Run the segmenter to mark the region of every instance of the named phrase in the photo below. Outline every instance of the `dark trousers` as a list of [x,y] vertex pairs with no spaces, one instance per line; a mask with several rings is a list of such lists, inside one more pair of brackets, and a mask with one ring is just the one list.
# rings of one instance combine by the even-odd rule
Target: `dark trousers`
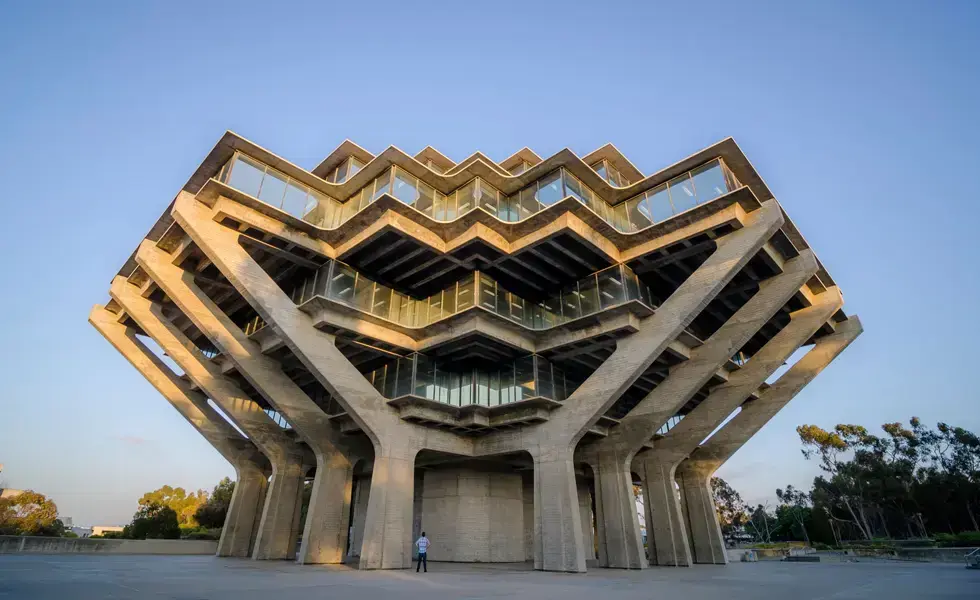
[[424,566],[424,572],[427,572],[427,552],[420,552],[418,555],[418,563],[416,571],[419,572],[419,569]]

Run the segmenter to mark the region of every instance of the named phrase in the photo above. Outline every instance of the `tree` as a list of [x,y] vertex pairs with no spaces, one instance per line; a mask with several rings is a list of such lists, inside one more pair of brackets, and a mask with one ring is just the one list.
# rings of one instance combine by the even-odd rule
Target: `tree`
[[216,485],[207,501],[200,505],[194,514],[194,518],[200,526],[210,528],[221,528],[226,518],[236,483],[226,476]]
[[173,510],[177,516],[179,525],[195,528],[198,524],[194,516],[198,508],[208,500],[207,492],[203,490],[188,494],[182,487],[172,488],[169,484],[158,489],[147,493],[138,500],[141,507],[153,505],[166,506]]
[[759,543],[772,543],[773,526],[776,520],[774,516],[769,513],[768,507],[759,503],[749,517],[747,523],[747,529]]
[[746,506],[739,493],[735,490],[724,480],[718,477],[712,477],[710,482],[720,526],[724,537],[730,544],[735,533],[741,530],[747,521]]
[[[794,524],[799,526],[805,541],[809,544],[810,540],[806,527],[806,522],[810,516],[810,494],[794,488],[791,484],[784,489],[777,489],[776,494],[784,510],[783,512],[791,519]],[[777,508],[777,521],[780,516]]]
[[176,512],[168,506],[152,503],[145,503],[141,502],[141,506],[135,514],[131,523],[124,528],[124,537],[132,539],[179,539],[181,534]]
[[27,490],[15,496],[0,499],[0,534],[17,535],[37,535],[60,536],[64,529],[64,525],[57,518],[58,510],[56,505],[44,495],[31,490]]

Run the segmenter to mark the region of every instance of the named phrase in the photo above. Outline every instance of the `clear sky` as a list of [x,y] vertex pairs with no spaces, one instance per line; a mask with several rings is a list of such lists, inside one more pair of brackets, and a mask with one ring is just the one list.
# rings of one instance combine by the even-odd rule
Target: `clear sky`
[[808,485],[816,469],[802,458],[794,429],[800,423],[860,423],[871,427],[916,415],[931,423],[941,420],[980,430],[976,374],[978,266],[977,232],[980,167],[980,5],[970,2],[743,3],[582,3],[481,3],[355,2],[287,6],[287,2],[46,3],[0,2],[0,251],[4,287],[0,296],[0,460],[8,487],[32,488],[50,495],[75,523],[110,524],[128,522],[141,494],[164,484],[206,489],[233,470],[85,320],[92,303],[105,302],[110,279],[223,131],[230,129],[309,169],[347,137],[376,154],[391,144],[414,153],[429,143],[456,161],[479,149],[497,161],[526,145],[545,157],[566,146],[582,155],[610,141],[649,174],[729,135],[737,140],[843,289],[847,312],[861,315],[866,333],[720,471],[751,502],[772,498],[777,485]]

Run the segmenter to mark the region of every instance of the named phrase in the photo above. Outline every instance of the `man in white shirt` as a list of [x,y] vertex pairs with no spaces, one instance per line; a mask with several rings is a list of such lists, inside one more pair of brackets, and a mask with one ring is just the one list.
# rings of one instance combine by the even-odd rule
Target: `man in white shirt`
[[430,540],[426,537],[426,533],[423,531],[420,538],[414,543],[418,548],[418,563],[416,571],[417,573],[424,565],[424,572],[427,572],[427,549],[431,544]]

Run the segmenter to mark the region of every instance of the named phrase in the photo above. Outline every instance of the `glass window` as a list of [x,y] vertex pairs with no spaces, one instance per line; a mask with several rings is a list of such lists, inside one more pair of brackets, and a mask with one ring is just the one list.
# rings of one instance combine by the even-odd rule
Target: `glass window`
[[416,364],[415,387],[414,395],[430,399],[435,399],[435,381],[434,374],[435,365],[434,361],[423,355],[419,354],[413,354]]
[[621,203],[612,208],[611,214],[613,226],[621,231],[627,232],[631,231],[631,228],[627,211],[627,207],[625,203]]
[[524,219],[541,210],[541,206],[535,198],[536,190],[536,184],[523,189],[520,193],[520,198],[518,207],[519,211],[519,220]]
[[515,362],[515,388],[516,396],[513,401],[518,401],[539,395],[535,390],[534,371],[534,357],[529,355],[524,357],[518,358]]
[[541,204],[545,206],[549,206],[557,202],[563,198],[560,171],[556,171],[546,176],[538,182],[538,189],[535,195],[535,199]]
[[306,209],[308,201],[308,195],[305,187],[299,187],[291,181],[286,188],[282,204],[282,210],[301,219],[308,211]]
[[521,298],[513,294],[508,294],[508,305],[509,311],[501,313],[519,323],[527,325],[525,314],[525,301]]
[[474,306],[474,277],[472,272],[467,277],[459,282],[457,290],[457,312],[460,312]]
[[481,371],[477,371],[475,374],[476,384],[476,394],[475,403],[484,406],[489,406],[490,373]]
[[501,194],[499,202],[499,207],[498,218],[506,222],[515,222],[519,220],[519,208],[518,210],[519,195],[517,194],[508,197]]
[[597,312],[599,308],[598,292],[596,276],[592,275],[578,283],[578,290],[581,306],[581,315],[584,316]]
[[418,187],[417,191],[418,195],[418,200],[416,201],[415,208],[425,214],[431,217],[433,214],[433,209],[436,191],[430,186],[421,181],[418,181]]
[[625,301],[626,289],[623,282],[622,271],[619,266],[608,269],[598,272],[598,283],[600,307],[605,308],[621,304]]
[[480,273],[480,306],[489,310],[494,311],[496,310],[496,282],[487,275],[483,273]]
[[640,289],[641,285],[635,273],[630,270],[623,268],[623,275],[627,288],[627,300],[636,300],[640,299]]
[[645,197],[641,195],[626,202],[626,212],[630,223],[631,231],[636,231],[652,225],[651,215],[648,207],[645,201]]
[[393,397],[397,397],[412,394],[412,376],[414,361],[409,357],[404,357],[397,360],[397,378]]
[[336,261],[330,283],[329,294],[330,298],[353,306],[353,298],[356,274],[352,268],[345,264]]
[[707,202],[728,192],[728,187],[720,165],[717,160],[702,166],[692,171],[692,178],[697,198],[698,204]]
[[236,160],[232,168],[228,185],[257,198],[265,170],[265,166],[239,155]]
[[606,165],[605,161],[600,161],[592,165],[592,169],[601,177],[605,180],[607,178]]
[[457,215],[461,215],[476,207],[476,190],[477,180],[475,179],[465,185],[456,192],[457,200]]
[[556,367],[552,366],[554,389],[554,393],[553,400],[562,401],[566,399],[566,392],[564,378],[564,373]]
[[375,185],[373,194],[370,201],[374,201],[382,195],[390,192],[391,178],[391,172],[390,169],[384,172],[380,177],[375,180]]
[[562,170],[563,174],[566,194],[572,196],[585,205],[591,205],[592,201],[592,196],[591,191],[572,175],[566,171]]
[[685,211],[697,205],[697,201],[691,180],[690,173],[686,173],[668,182],[668,188],[672,203],[677,213]]
[[472,371],[464,373],[461,373],[459,377],[459,406],[466,406],[474,403],[473,392],[473,383],[474,373]]
[[661,222],[673,216],[674,212],[667,189],[667,185],[664,184],[646,193],[646,205],[649,211],[651,217],[654,222]]
[[374,287],[374,282],[373,282],[358,274],[356,278],[354,291],[353,306],[365,312],[370,312]]
[[581,312],[578,293],[575,287],[564,290],[561,294],[562,303],[561,308],[562,314],[565,320],[575,319],[581,316]]
[[481,179],[477,179],[478,183],[476,190],[476,196],[477,206],[482,206],[494,216],[498,216],[497,190]]
[[416,180],[414,177],[400,169],[394,168],[394,179],[392,191],[392,195],[399,200],[408,205],[414,204],[419,196],[416,186]]
[[264,202],[278,208],[281,206],[287,183],[285,177],[271,171],[269,171],[263,180],[258,198]]
[[375,282],[371,313],[382,318],[389,319],[390,312],[392,290]]
[[348,161],[346,161],[337,168],[335,176],[333,181],[337,183],[342,183],[346,181],[348,169]]
[[429,308],[427,322],[431,323],[443,318],[445,315],[443,308],[443,296],[444,292],[440,292],[435,294],[429,298],[428,306]]
[[362,169],[364,165],[357,158],[351,157],[349,165],[349,169],[348,178],[354,176],[358,171]]
[[548,361],[541,357],[535,355],[536,376],[536,381],[537,395],[547,398],[554,398],[554,388],[551,365]]

